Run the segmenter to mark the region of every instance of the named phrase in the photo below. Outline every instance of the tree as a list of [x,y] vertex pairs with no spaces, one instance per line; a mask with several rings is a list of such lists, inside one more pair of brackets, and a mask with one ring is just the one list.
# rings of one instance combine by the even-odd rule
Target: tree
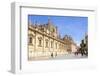
[[82,40],[80,45],[80,49],[79,50],[82,56],[84,55],[88,56],[88,48],[87,44],[88,46],[87,42],[84,41],[86,40]]

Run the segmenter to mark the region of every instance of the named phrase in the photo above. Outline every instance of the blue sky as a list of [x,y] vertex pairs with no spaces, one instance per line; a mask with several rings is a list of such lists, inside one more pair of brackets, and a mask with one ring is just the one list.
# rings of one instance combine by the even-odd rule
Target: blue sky
[[48,18],[52,21],[53,25],[57,26],[58,28],[58,30],[61,35],[61,37],[62,37],[67,34],[68,36],[69,34],[78,45],[79,45],[80,41],[84,38],[86,32],[87,34],[88,30],[88,17],[73,16],[50,16],[36,15],[28,15],[28,21],[30,21],[32,23],[36,22],[40,24],[46,24],[48,22]]

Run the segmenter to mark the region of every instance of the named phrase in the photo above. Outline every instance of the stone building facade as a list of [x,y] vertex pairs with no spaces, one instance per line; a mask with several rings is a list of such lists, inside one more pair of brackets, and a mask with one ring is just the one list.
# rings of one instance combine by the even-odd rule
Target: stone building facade
[[76,44],[74,42],[72,38],[66,35],[65,34],[64,38],[61,38],[60,34],[58,32],[58,28],[55,26],[53,24],[50,19],[49,19],[47,24],[36,24],[38,23],[34,24],[30,24],[29,22],[28,27],[28,60],[32,60],[36,58],[48,58],[55,57],[59,55],[67,55],[69,53],[73,52],[74,49],[74,52],[77,48],[76,49]]

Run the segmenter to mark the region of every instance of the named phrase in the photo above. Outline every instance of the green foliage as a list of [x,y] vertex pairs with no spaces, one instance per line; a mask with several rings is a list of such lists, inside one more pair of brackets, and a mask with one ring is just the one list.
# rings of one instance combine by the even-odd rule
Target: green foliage
[[85,44],[85,40],[82,40],[80,46],[80,50],[79,50],[82,56],[84,55],[88,56],[88,46],[87,41]]

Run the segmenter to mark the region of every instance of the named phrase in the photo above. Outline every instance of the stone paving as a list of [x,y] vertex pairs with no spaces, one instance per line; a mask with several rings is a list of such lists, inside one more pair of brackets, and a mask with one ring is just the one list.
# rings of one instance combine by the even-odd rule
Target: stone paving
[[73,54],[62,55],[58,55],[55,57],[46,57],[48,56],[40,57],[36,57],[31,59],[30,61],[32,61],[37,60],[35,61],[40,60],[53,60],[66,59],[77,59],[88,58],[88,56],[83,55],[82,57],[80,54],[76,55],[72,53]]
[[88,56],[83,55],[82,57],[79,53],[78,55],[72,54],[66,54],[68,55],[57,56],[53,58],[50,59],[77,59],[84,58],[88,58]]

